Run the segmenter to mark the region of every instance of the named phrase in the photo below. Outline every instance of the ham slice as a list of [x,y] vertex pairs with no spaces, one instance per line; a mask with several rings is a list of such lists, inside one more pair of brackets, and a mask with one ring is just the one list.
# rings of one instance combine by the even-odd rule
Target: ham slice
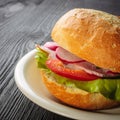
[[95,66],[95,65],[90,63],[86,61],[84,62],[83,62],[72,64],[67,64],[66,66],[72,69],[80,69],[85,71],[90,74],[93,74],[100,77],[113,77],[120,76],[120,74],[112,72],[111,71],[107,69],[103,69]]

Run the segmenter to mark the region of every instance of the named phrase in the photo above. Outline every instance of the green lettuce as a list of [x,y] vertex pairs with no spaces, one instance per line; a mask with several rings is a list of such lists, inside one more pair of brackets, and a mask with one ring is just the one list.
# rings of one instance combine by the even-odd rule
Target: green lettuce
[[45,63],[48,57],[48,53],[40,49],[39,45],[36,49],[37,51],[37,52],[35,56],[36,61],[38,68],[46,68],[46,67]]
[[90,81],[82,81],[74,80],[58,75],[54,73],[46,67],[45,63],[48,57],[48,53],[47,53],[44,51],[40,49],[37,49],[37,52],[35,58],[36,58],[36,62],[39,68],[41,68],[45,70],[46,70],[47,74],[48,74],[53,77],[56,82],[60,84],[64,85],[68,87],[77,88],[87,91],[91,93],[100,93],[106,97],[107,98],[115,100],[120,101],[120,80],[119,78],[109,79],[111,78],[103,79],[101,78],[96,80]]

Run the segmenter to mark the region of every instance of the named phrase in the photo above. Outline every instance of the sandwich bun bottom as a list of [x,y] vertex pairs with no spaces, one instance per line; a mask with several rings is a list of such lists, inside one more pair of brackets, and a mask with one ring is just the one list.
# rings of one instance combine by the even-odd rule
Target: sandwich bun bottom
[[118,102],[105,98],[102,94],[98,93],[92,93],[82,90],[83,89],[73,88],[67,87],[56,82],[55,81],[52,77],[47,74],[46,71],[41,69],[40,71],[41,77],[41,78],[43,81],[49,92],[55,97],[62,102],[70,106],[87,110],[95,110],[111,108],[116,106],[120,105],[120,102]]

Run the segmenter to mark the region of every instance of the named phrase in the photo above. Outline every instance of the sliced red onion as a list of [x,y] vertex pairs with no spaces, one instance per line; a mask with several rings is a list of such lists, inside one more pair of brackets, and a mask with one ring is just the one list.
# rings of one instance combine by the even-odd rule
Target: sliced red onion
[[56,49],[59,45],[55,42],[46,42],[44,45],[44,47],[49,48],[51,50],[55,51]]
[[84,60],[69,52],[61,47],[58,47],[56,50],[56,57],[63,62],[68,63],[76,63],[86,61]]

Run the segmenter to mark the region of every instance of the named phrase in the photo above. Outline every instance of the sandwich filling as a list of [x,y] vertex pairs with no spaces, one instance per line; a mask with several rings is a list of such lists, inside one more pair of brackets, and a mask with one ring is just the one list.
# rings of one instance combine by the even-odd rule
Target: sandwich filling
[[119,73],[115,73],[107,69],[103,69],[96,66],[74,55],[62,48],[54,42],[49,42],[42,46],[36,46],[37,52],[35,57],[37,62],[37,64],[40,69],[44,69],[48,75],[52,77],[56,82],[67,87],[78,88],[84,90],[88,92],[94,93],[95,92],[100,93],[106,97],[114,100],[120,101],[120,75]]

